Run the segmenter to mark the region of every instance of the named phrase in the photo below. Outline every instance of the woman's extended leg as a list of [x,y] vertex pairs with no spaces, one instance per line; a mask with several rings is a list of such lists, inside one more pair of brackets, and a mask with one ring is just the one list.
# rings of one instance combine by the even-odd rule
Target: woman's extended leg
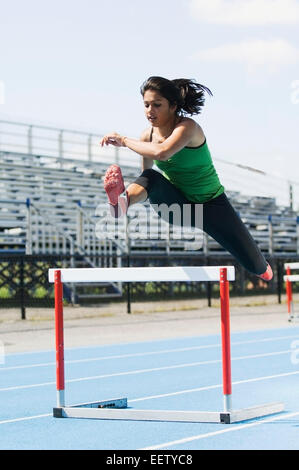
[[[265,273],[268,265],[263,255],[247,228],[230,203],[225,194],[222,195],[208,202],[203,204],[203,230],[220,244],[225,249],[235,257],[242,266],[250,272],[257,275]],[[183,194],[168,181],[165,177],[155,170],[145,170],[135,182],[141,187],[145,188],[151,204],[159,206],[164,203],[169,206],[173,204],[178,204],[182,210],[185,204],[191,204],[191,227],[195,226],[195,204],[187,200]],[[182,216],[181,224],[185,223]]]
[[230,203],[226,195],[223,194],[218,197],[204,204],[203,211],[203,225],[204,231],[217,241],[223,247],[228,251],[250,272],[259,275],[265,273],[268,265],[263,255],[249,232],[247,228]]

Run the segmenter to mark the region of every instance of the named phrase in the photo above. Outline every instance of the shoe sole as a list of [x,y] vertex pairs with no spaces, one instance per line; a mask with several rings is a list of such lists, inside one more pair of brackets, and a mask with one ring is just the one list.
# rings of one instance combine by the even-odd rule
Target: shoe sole
[[108,198],[110,204],[114,205],[118,204],[118,199],[121,194],[125,191],[124,181],[122,175],[120,167],[116,165],[111,165],[106,172],[104,180],[104,188],[107,194]]

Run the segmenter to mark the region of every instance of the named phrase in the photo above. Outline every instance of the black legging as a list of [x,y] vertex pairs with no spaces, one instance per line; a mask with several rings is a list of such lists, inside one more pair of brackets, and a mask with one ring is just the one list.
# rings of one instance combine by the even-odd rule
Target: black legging
[[[235,257],[242,266],[250,272],[258,275],[264,273],[267,268],[267,262],[258,247],[247,228],[233,208],[224,192],[223,194],[203,204],[203,230]],[[166,178],[160,173],[152,169],[146,169],[142,173],[134,182],[146,189],[150,203],[154,205],[166,204],[168,206],[174,204],[178,204],[182,209],[184,204],[190,204],[192,216],[190,226],[195,227],[195,209],[196,203],[190,201]],[[172,223],[171,214],[168,222]]]

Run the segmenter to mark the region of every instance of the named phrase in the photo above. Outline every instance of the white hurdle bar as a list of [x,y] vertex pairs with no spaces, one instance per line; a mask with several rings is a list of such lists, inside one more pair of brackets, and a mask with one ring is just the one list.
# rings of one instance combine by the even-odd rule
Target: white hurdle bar
[[294,262],[296,263],[286,263],[285,262],[284,267],[286,271],[286,275],[284,276],[284,280],[286,284],[287,308],[289,317],[288,316],[288,321],[293,321],[299,319],[299,315],[295,316],[293,297],[292,282],[299,282],[299,274],[291,274],[291,269],[298,270],[299,268],[299,263]]
[[[285,404],[277,402],[251,407],[246,409],[232,410],[232,389],[231,366],[230,337],[229,286],[229,281],[235,281],[235,268],[231,266],[209,266],[207,267],[173,267],[103,268],[49,269],[49,283],[54,283],[55,301],[56,362],[57,405],[53,410],[53,416],[59,418],[86,418],[110,420],[166,421],[185,422],[233,423],[282,412]],[[128,398],[107,399],[103,401],[65,406],[64,344],[63,325],[63,283],[98,283],[107,281],[114,282],[175,282],[194,281],[199,282],[216,281],[220,283],[221,326],[222,346],[222,366],[224,411],[212,411],[144,410],[128,408]]]

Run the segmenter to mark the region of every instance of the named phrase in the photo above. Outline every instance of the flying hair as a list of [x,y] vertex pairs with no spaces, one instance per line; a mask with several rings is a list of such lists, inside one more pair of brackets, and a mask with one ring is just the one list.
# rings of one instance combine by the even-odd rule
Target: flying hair
[[181,116],[191,116],[200,114],[205,103],[205,94],[213,96],[211,90],[205,86],[198,83],[192,79],[187,79],[183,78],[171,80],[157,76],[151,76],[142,85],[140,89],[142,97],[147,90],[153,90],[159,92],[162,96],[168,100],[171,105],[176,105],[177,107],[176,113]]

